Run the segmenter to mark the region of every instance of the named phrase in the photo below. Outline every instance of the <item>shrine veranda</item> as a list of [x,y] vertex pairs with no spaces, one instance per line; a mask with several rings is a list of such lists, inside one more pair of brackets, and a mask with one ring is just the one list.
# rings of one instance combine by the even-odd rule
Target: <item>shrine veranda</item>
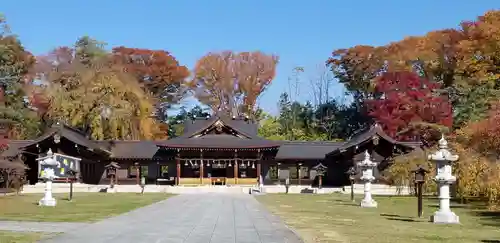
[[213,116],[206,118],[194,118],[185,122],[185,128],[182,136],[163,141],[94,141],[80,131],[63,124],[57,124],[41,136],[33,140],[10,140],[8,149],[1,154],[8,158],[21,157],[28,167],[27,178],[29,184],[35,184],[40,181],[40,168],[36,159],[45,156],[49,149],[63,157],[79,159],[75,169],[78,173],[75,177],[61,175],[58,181],[65,182],[71,180],[85,184],[99,184],[126,185],[141,184],[141,177],[146,184],[192,186],[205,185],[281,185],[285,184],[315,187],[340,187],[350,184],[346,170],[363,160],[364,153],[368,152],[377,166],[373,171],[375,177],[389,166],[394,153],[403,154],[420,148],[420,144],[415,142],[399,142],[388,136],[377,124],[357,133],[350,140],[343,142],[317,141],[306,142],[300,141],[274,141],[261,138],[257,135],[258,123],[242,117]]

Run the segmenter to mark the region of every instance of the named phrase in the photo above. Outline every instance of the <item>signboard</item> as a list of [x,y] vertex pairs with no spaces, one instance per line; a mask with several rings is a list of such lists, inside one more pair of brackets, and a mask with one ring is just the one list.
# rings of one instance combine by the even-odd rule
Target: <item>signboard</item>
[[[56,178],[64,178],[71,177],[69,173],[70,169],[77,171],[79,171],[80,167],[80,163],[81,159],[75,157],[54,153],[53,156],[57,163],[57,165],[54,169],[54,173]],[[39,168],[38,171],[39,178],[43,178],[44,169],[48,166],[46,165],[42,165],[41,162],[42,160],[48,158],[46,157],[38,159]]]

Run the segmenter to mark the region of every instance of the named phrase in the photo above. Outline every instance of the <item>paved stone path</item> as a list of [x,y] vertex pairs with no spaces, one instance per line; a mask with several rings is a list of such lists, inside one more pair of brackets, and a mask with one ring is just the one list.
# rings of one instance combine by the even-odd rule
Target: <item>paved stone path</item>
[[77,223],[55,222],[28,222],[6,221],[0,221],[0,230],[10,231],[33,232],[44,232],[55,233],[71,231],[80,227],[84,227],[90,225],[87,223]]
[[300,243],[303,242],[275,216],[271,214],[251,196],[246,194],[185,194],[170,198],[166,200],[137,210],[76,229],[43,241],[43,243],[107,243],[111,242],[128,243],[227,243]]

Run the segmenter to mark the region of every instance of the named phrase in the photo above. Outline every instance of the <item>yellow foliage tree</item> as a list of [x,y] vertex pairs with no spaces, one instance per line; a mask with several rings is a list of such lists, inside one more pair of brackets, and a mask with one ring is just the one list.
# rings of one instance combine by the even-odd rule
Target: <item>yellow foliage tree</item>
[[76,67],[72,76],[74,85],[69,86],[64,83],[52,82],[43,90],[46,98],[50,101],[47,114],[54,120],[65,122],[70,125],[81,128],[89,132],[94,139],[124,139],[128,140],[147,139],[162,139],[158,136],[161,125],[151,115],[154,111],[155,100],[147,94],[135,78],[123,72],[121,68],[106,64],[92,67],[80,65]]
[[456,195],[463,203],[472,198],[479,198],[485,196],[485,178],[489,171],[491,166],[491,162],[487,158],[469,148],[464,148],[461,144],[455,143],[452,145],[454,151],[461,157],[455,168],[455,174],[457,178],[456,189],[457,194]]
[[436,191],[436,187],[432,180],[435,174],[432,163],[426,159],[426,155],[425,151],[416,151],[395,157],[391,165],[384,176],[387,181],[391,184],[400,187],[408,186],[413,189],[414,183],[414,175],[412,171],[416,169],[418,165],[422,165],[425,168],[431,172],[426,176],[426,180],[424,186],[424,192],[431,193]]

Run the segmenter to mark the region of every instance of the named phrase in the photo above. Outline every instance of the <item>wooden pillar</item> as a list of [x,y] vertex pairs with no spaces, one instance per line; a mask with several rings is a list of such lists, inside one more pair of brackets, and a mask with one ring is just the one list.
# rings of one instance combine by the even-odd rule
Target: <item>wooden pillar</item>
[[301,167],[302,163],[298,163],[297,169],[298,183],[299,187],[301,184],[301,172],[300,174],[301,170]]
[[237,151],[235,148],[234,155],[234,166],[233,170],[234,174],[234,178],[235,184],[238,184],[238,165],[239,167],[237,157],[238,157],[237,155]]
[[280,175],[280,167],[281,163],[279,162],[277,162],[276,167],[277,172],[276,173],[277,178],[278,182],[278,186],[279,185],[281,184]]
[[256,167],[257,177],[258,183],[261,183],[260,179],[261,173],[261,155],[260,148],[257,152],[257,158],[258,158]]
[[114,180],[114,185],[119,185],[118,178],[117,179],[118,168],[115,172],[115,175],[113,176]]
[[177,150],[177,154],[175,159],[176,161],[176,185],[180,185],[181,166],[180,161],[180,154],[179,150]]
[[134,164],[136,168],[136,184],[139,185],[140,185],[140,168],[139,163],[135,162]]
[[202,148],[200,151],[200,184],[203,184],[204,170],[203,152]]

